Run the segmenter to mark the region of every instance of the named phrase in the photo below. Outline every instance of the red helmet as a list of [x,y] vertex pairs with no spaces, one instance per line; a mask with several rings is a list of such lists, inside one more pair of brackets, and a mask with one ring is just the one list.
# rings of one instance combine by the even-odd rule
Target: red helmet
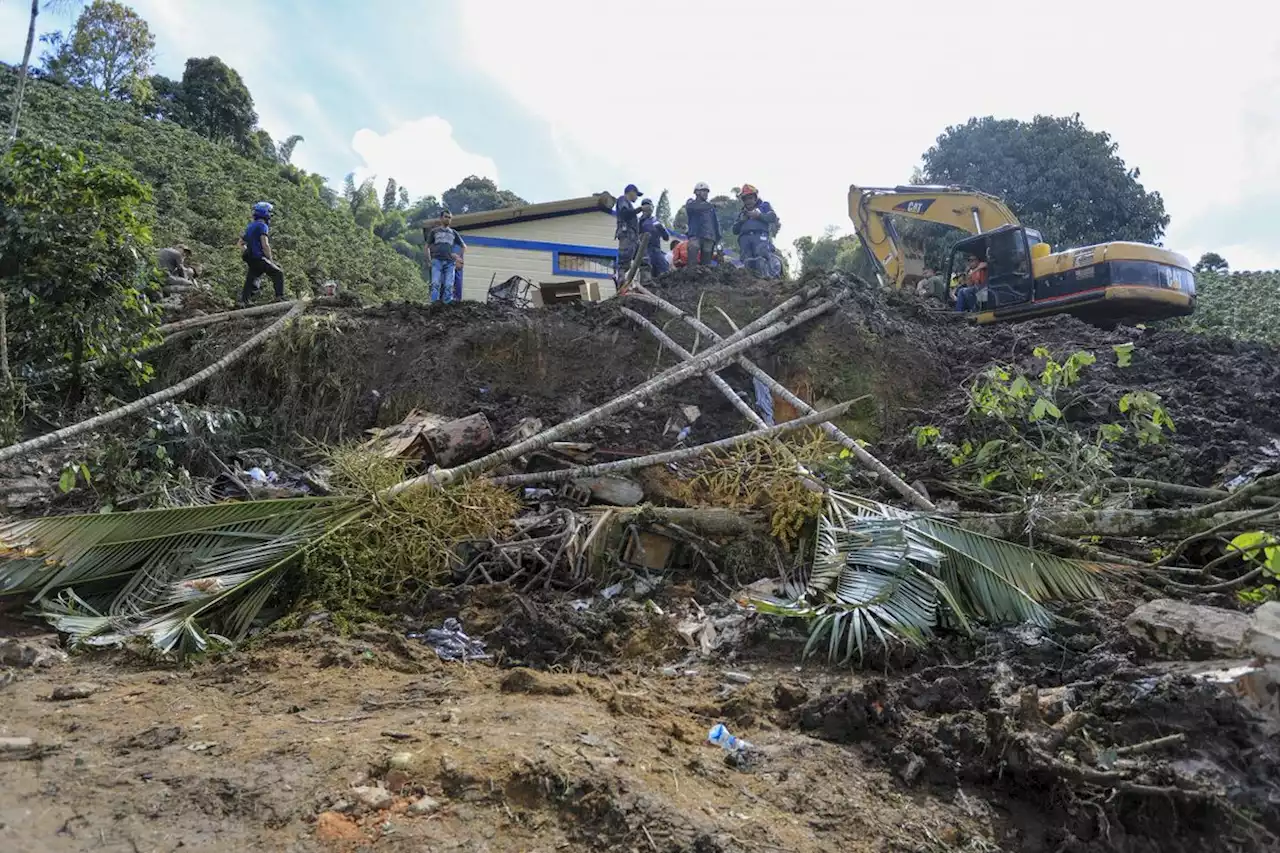
[[744,184],[740,187],[739,196],[755,195],[759,196],[757,188],[750,184]]

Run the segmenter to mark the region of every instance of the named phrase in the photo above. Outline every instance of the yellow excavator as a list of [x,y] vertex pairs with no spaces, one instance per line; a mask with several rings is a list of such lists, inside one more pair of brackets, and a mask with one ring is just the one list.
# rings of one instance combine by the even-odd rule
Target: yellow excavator
[[951,282],[953,271],[964,277],[966,264],[973,259],[985,264],[985,281],[977,287],[975,321],[984,324],[1066,313],[1100,324],[1132,323],[1192,314],[1195,303],[1195,281],[1186,256],[1148,244],[1119,241],[1055,252],[1037,230],[1023,226],[1001,199],[966,187],[912,185],[889,188],[849,187],[849,210],[859,241],[875,265],[882,285],[901,288],[915,285],[924,275],[924,253],[907,246],[894,225],[894,216],[933,222],[961,229],[971,235],[952,246],[942,281]]

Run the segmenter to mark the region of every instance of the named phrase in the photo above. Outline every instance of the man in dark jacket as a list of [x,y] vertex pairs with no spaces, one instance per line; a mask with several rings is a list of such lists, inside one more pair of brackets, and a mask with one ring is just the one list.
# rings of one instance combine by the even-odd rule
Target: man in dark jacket
[[733,233],[738,235],[741,257],[745,266],[761,277],[773,277],[773,249],[770,232],[771,228],[778,223],[778,217],[768,202],[760,200],[757,189],[749,184],[743,184],[739,196],[743,206],[733,226]]
[[639,220],[640,233],[649,235],[645,256],[642,260],[642,271],[646,269],[651,277],[664,274],[670,269],[662,245],[670,236],[666,228],[654,214],[654,206],[651,199],[645,198],[641,204],[641,214]]
[[715,206],[708,200],[710,188],[705,182],[700,182],[695,185],[693,198],[687,201],[685,207],[688,234],[687,249],[687,264],[691,267],[700,264],[707,265],[711,263],[716,244],[720,242],[722,236]]
[[639,216],[636,206],[636,202],[642,194],[635,184],[628,184],[623,193],[617,200],[615,208],[617,222],[614,236],[618,242],[618,281],[622,280],[635,257],[640,236],[639,225]]

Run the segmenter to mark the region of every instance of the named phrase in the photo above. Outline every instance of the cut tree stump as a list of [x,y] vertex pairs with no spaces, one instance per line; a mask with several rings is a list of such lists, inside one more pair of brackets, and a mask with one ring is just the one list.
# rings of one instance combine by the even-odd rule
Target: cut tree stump
[[435,463],[443,467],[448,467],[470,461],[484,455],[493,447],[495,439],[492,427],[483,413],[477,413],[427,430],[423,434]]

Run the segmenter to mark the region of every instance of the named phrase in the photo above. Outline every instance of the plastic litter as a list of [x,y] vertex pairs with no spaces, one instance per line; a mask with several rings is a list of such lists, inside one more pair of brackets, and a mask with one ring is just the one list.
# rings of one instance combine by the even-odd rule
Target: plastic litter
[[717,724],[708,732],[708,742],[718,746],[730,753],[740,753],[753,748],[750,743],[731,734],[723,724]]
[[489,660],[491,656],[485,651],[485,642],[472,638],[463,632],[461,624],[456,618],[447,618],[440,629],[430,629],[423,633],[409,633],[408,637],[419,640],[431,646],[441,659],[451,661]]

